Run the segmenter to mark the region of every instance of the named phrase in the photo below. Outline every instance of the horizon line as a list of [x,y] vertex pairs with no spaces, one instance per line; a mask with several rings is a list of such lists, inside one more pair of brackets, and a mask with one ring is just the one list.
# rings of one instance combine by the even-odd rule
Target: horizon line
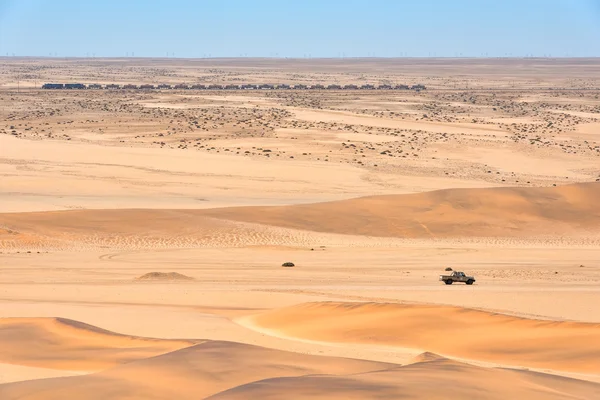
[[246,60],[262,60],[266,59],[271,60],[348,60],[368,59],[370,60],[387,59],[467,59],[493,60],[500,59],[512,59],[516,60],[531,59],[593,59],[600,58],[600,55],[594,56],[353,56],[342,57],[336,56],[312,57],[292,57],[270,56],[230,56],[208,57],[176,57],[154,56],[51,56],[35,55],[31,56],[27,55],[0,55],[0,59],[98,59],[149,59],[172,60],[229,60],[233,59]]

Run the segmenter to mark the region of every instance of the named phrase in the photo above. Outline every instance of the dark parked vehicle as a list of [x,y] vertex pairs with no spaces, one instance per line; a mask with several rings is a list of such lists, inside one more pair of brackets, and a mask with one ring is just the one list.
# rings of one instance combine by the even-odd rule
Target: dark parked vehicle
[[455,282],[462,282],[468,284],[466,285],[471,285],[476,281],[474,277],[472,276],[468,276],[463,272],[457,271],[453,271],[452,274],[448,275],[440,275],[439,280],[444,282],[445,284],[449,285]]

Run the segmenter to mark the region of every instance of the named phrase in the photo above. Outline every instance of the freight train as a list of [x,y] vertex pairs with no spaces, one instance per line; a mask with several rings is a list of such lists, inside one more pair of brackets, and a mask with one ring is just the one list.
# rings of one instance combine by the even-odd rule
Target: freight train
[[138,85],[132,84],[105,84],[107,85],[93,84],[69,83],[65,84],[59,83],[45,83],[41,89],[75,89],[79,90],[86,89],[97,89],[114,90],[118,89],[139,90],[168,90],[172,89],[177,90],[412,90],[419,91],[427,89],[424,85],[420,84],[410,86],[402,84],[394,85],[383,84],[378,86],[366,84],[360,86],[352,84],[344,85],[332,84],[326,86],[319,84],[313,85],[297,84],[299,85],[277,84],[243,84],[239,85],[231,84],[222,85],[218,84],[212,84],[208,85],[196,84],[191,85],[183,84],[170,85],[168,84],[161,84],[157,85],[147,84]]

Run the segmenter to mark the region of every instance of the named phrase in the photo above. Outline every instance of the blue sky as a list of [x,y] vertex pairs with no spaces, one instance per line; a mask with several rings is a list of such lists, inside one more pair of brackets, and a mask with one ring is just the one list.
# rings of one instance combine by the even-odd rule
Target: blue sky
[[267,57],[368,57],[486,56],[600,56],[600,0],[357,0],[168,0],[0,0],[0,55],[77,57],[104,56],[167,57],[226,57],[230,56]]

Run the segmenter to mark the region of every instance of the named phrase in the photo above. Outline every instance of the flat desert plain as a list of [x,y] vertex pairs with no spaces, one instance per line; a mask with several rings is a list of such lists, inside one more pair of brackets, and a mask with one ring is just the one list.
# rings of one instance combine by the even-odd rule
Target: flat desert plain
[[[3,58],[0,64],[0,396],[1,400],[94,399],[600,399],[600,62],[595,59],[196,59],[49,59]],[[424,84],[427,90],[40,90],[42,83],[147,84]],[[437,278],[449,268],[476,276],[475,285],[446,285]]]

